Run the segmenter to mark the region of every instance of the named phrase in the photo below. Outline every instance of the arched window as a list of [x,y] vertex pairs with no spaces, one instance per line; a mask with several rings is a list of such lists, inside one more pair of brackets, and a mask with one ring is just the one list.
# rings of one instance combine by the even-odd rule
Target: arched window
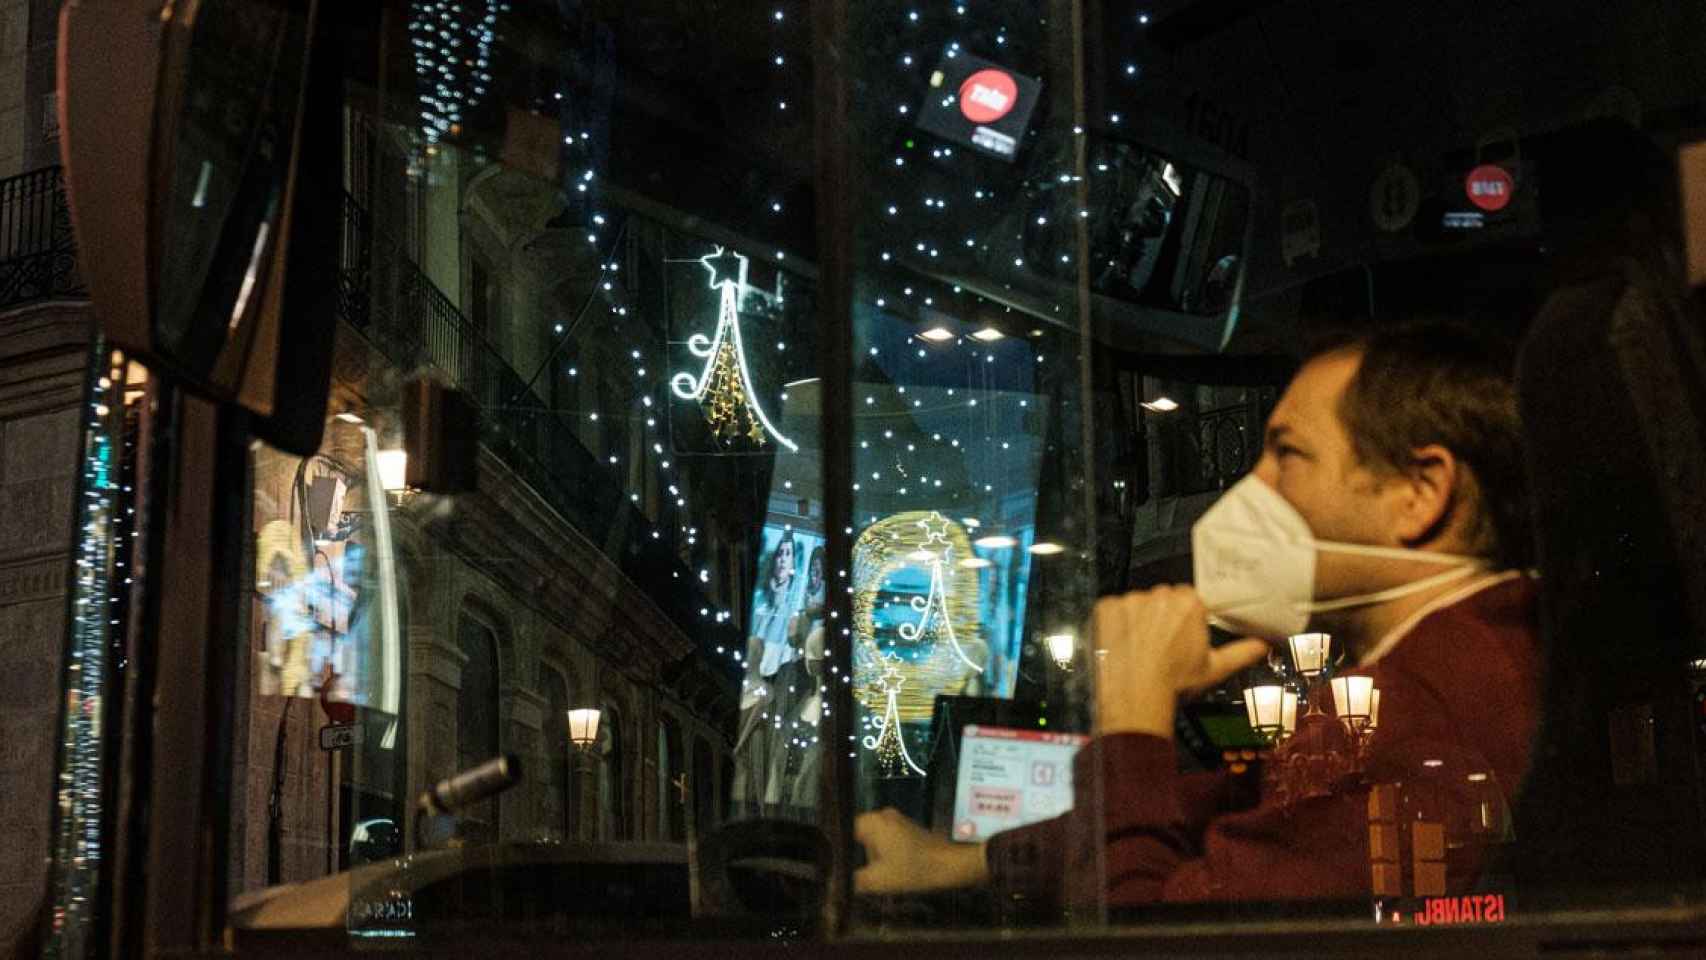
[[541,672],[543,691],[547,704],[542,735],[546,756],[541,773],[541,822],[551,831],[561,831],[563,838],[573,838],[576,833],[578,808],[574,748],[569,738],[567,716],[570,705],[567,681],[562,673],[546,665]]
[[599,726],[599,743],[598,747],[599,767],[598,795],[599,807],[599,839],[607,841],[628,839],[627,795],[623,746],[621,713],[613,703],[606,700]]
[[[465,612],[459,618],[458,638],[460,650],[465,656],[457,698],[457,769],[464,770],[484,762],[500,752],[499,723],[499,681],[496,633],[493,628]],[[473,806],[460,815],[459,832],[467,843],[493,842],[499,835],[498,804],[495,798]]]
[[658,838],[675,842],[684,842],[686,838],[684,799],[679,785],[685,769],[684,752],[678,724],[671,717],[665,716],[659,720],[658,729],[657,762],[658,782]]

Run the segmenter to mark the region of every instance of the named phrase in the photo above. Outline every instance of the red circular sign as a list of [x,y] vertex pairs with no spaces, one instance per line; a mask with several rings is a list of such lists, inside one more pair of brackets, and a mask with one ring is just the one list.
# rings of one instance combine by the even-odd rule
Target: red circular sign
[[1514,197],[1514,179],[1506,169],[1496,164],[1485,164],[1472,169],[1465,180],[1465,191],[1470,202],[1480,209],[1489,212],[1497,212],[1507,207]]
[[1016,83],[1010,75],[998,69],[989,68],[978,71],[963,81],[959,91],[959,107],[963,115],[971,122],[985,124],[996,121],[1008,114],[1014,107],[1018,95]]

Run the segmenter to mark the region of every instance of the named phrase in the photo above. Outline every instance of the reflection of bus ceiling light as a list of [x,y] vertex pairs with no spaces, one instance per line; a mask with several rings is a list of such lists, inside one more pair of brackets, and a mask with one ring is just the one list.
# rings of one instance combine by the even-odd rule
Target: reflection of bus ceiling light
[[1062,670],[1070,669],[1073,658],[1076,639],[1071,633],[1056,633],[1044,638],[1051,657]]
[[957,562],[959,566],[966,569],[981,569],[990,567],[994,564],[986,558],[974,557],[970,557]]
[[1004,334],[999,330],[993,327],[984,327],[970,335],[974,338],[987,343],[992,343],[1003,338]]
[[918,334],[919,338],[935,343],[940,343],[955,339],[955,334],[944,327],[938,326],[924,331]]
[[965,527],[969,529],[978,529],[982,525],[979,519],[972,517],[963,517],[960,522]]
[[1038,556],[1048,556],[1057,555],[1065,551],[1065,547],[1057,543],[1050,541],[1042,541],[1034,544],[1029,548],[1029,552]]
[[1140,404],[1144,409],[1156,413],[1170,413],[1179,409],[1179,404],[1167,396],[1161,396],[1152,401],[1147,401]]
[[378,450],[377,461],[380,484],[383,490],[389,493],[398,493],[407,490],[407,452],[401,449]]
[[343,412],[336,415],[335,419],[341,422],[351,424],[361,424],[365,422],[362,417],[356,414],[348,412]]
[[1009,549],[1017,546],[1018,541],[1014,537],[1003,535],[991,535],[974,540],[974,545],[980,548],[992,550],[1001,549]]

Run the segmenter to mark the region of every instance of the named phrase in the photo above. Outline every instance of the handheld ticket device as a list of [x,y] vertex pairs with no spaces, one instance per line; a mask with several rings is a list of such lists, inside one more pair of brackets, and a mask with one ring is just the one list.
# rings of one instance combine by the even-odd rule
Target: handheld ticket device
[[1076,753],[1089,739],[1087,735],[967,724],[961,736],[949,837],[958,842],[979,842],[997,833],[1063,814],[1073,806],[1073,763]]

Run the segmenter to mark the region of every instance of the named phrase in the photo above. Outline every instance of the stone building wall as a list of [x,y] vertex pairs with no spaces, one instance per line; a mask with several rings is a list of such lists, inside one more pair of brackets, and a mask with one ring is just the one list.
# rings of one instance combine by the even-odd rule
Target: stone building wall
[[[600,840],[596,759],[574,779],[575,829],[564,831],[564,799],[545,791],[567,789],[544,776],[566,716],[556,716],[546,692],[545,667],[564,677],[568,708],[613,703],[619,710],[624,841],[666,841],[670,832],[658,770],[658,724],[668,715],[681,734],[681,770],[693,770],[693,750],[710,748],[713,779],[702,788],[719,797],[729,735],[697,706],[660,687],[660,670],[692,652],[693,644],[584,534],[569,525],[499,459],[482,450],[478,491],[449,503],[426,496],[409,499],[393,511],[407,680],[403,742],[398,749],[407,774],[400,779],[372,741],[345,755],[339,780],[356,782],[366,796],[393,798],[395,811],[408,818],[414,796],[458,770],[458,705],[469,660],[457,631],[465,615],[492,632],[496,645],[498,750],[518,754],[527,777],[497,800],[497,841]],[[279,880],[290,883],[324,875],[338,853],[330,847],[341,812],[328,808],[328,770],[316,737],[328,718],[314,699],[295,699],[285,724],[285,782]],[[267,884],[269,803],[275,771],[275,749],[286,697],[265,691],[251,678],[238,711],[247,721],[239,772],[243,809],[233,811],[233,893],[251,892]],[[358,332],[339,328],[333,410],[359,411],[384,434],[389,430],[395,376]],[[270,518],[286,517],[298,460],[260,449],[254,456],[256,529]],[[330,431],[324,453],[340,463],[359,463],[357,451],[338,449]],[[259,656],[257,628],[250,626],[251,663]],[[345,502],[361,498],[356,487]]]
[[25,932],[45,894],[50,845],[49,830],[62,669],[73,502],[77,481],[79,414],[88,359],[89,310],[85,304],[48,303],[0,313],[0,664],[0,796],[0,914],[0,946],[10,947]]

